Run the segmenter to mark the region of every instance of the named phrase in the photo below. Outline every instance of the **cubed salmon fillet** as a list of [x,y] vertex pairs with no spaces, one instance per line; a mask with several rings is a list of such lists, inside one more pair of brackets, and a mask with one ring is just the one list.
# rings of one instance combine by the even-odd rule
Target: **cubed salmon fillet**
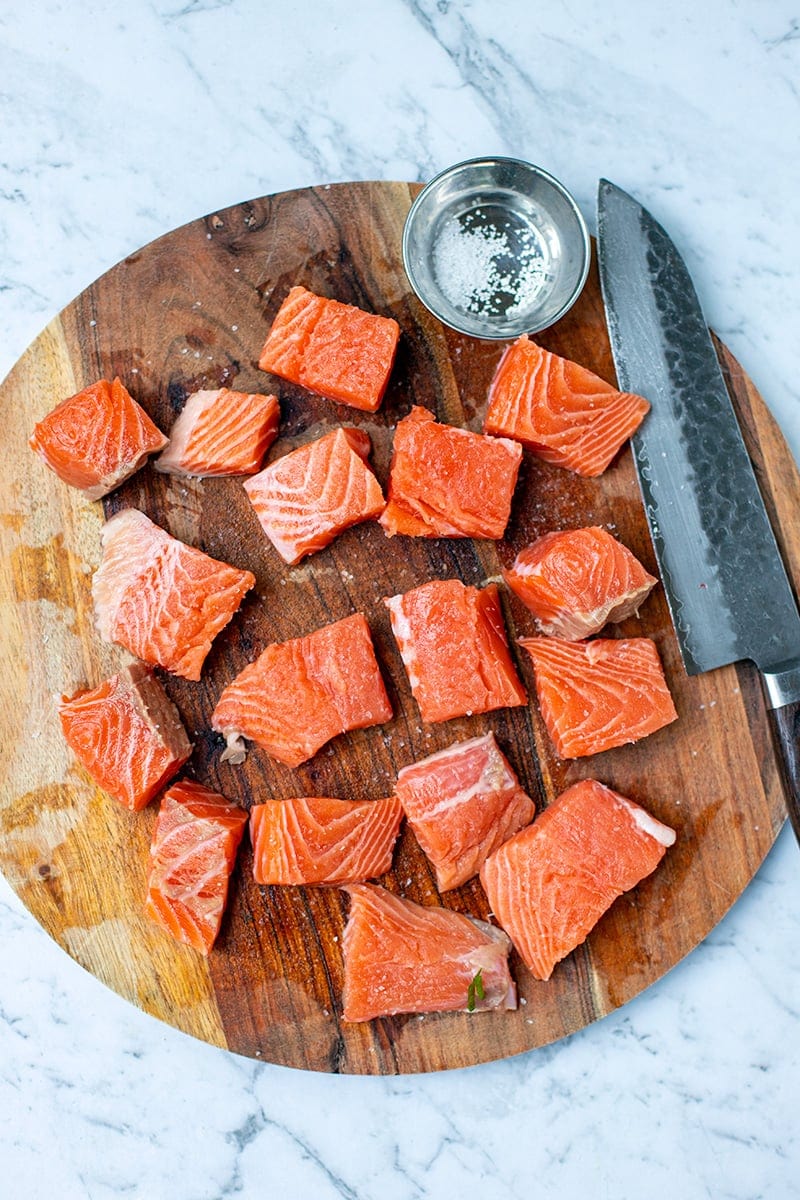
[[512,567],[502,572],[505,581],[535,616],[541,633],[569,640],[581,640],[599,632],[607,623],[617,623],[636,613],[657,582],[630,551],[600,526],[548,533],[518,553]]
[[560,639],[540,637],[519,640],[533,660],[537,696],[543,720],[560,758],[584,757],[639,740],[678,719],[655,643],[649,638],[617,639],[597,639],[586,642],[570,642]]
[[533,802],[520,786],[513,770],[491,733],[456,743],[400,770],[395,791],[422,850],[434,865],[439,892],[458,887],[478,873],[486,857],[533,818],[535,811]]
[[146,806],[189,758],[192,748],[179,714],[150,669],[140,662],[126,667],[94,689],[84,689],[70,698],[63,697],[58,711],[64,736],[72,751],[100,788],[131,810],[137,811]]
[[214,390],[200,390],[190,395],[172,427],[169,444],[154,463],[156,469],[164,473],[193,477],[247,475],[258,471],[268,448],[277,437],[280,415],[278,400],[275,396],[240,392],[222,388]]
[[293,566],[307,555],[320,550],[347,528],[380,514],[384,506],[383,492],[367,461],[371,447],[369,436],[358,429],[342,427],[279,458],[243,485],[265,533],[285,562]]
[[111,381],[103,379],[62,401],[35,427],[29,443],[63,482],[81,490],[91,500],[99,499],[116,487],[143,465],[149,455],[162,449],[168,440],[143,409],[131,396],[118,377]]
[[149,881],[145,907],[148,915],[175,939],[207,956],[218,935],[227,899],[229,880],[248,816],[246,811],[231,803],[223,796],[195,782],[184,780],[173,785],[163,796],[151,844]]
[[388,721],[393,714],[375,656],[368,624],[360,612],[299,638],[269,646],[224,689],[212,716],[212,728],[226,737],[229,745],[222,758],[237,763],[244,759],[243,736],[254,741],[275,758],[293,768],[312,757],[325,743],[338,734]]
[[254,851],[254,879],[261,885],[339,884],[363,881],[383,874],[391,868],[393,851],[403,814],[400,802],[395,798],[361,801],[316,797],[271,800],[254,806],[250,810],[250,828]]
[[467,537],[497,539],[502,537],[510,516],[512,498],[522,455],[520,443],[509,439],[490,437],[436,422],[432,412],[415,405],[408,416],[399,422],[395,429],[387,505],[380,522],[388,535],[402,534],[429,537]]
[[532,824],[507,841],[486,860],[480,874],[493,913],[536,979],[547,980],[556,964],[581,944],[613,902],[654,870],[675,838],[675,832],[636,804],[593,779],[578,782],[559,796]]
[[585,476],[597,476],[607,468],[623,444],[635,431],[650,408],[649,402],[640,396],[619,391],[582,366],[548,352],[524,335],[504,352],[490,388],[484,428],[487,433],[516,439],[541,458]]
[[509,652],[497,586],[491,584],[482,589],[466,586],[457,579],[431,582],[384,600],[390,612],[392,628],[408,677],[412,692],[424,721],[436,722],[526,703],[526,693],[518,678]]
[[102,527],[102,560],[94,576],[92,587],[98,632],[104,640],[120,644],[142,660],[188,679],[197,681],[214,638],[227,625],[256,579],[251,572],[222,563],[171,536],[137,509],[123,509]]
[[349,917],[342,940],[345,967],[343,1018],[355,1023],[398,1013],[516,1009],[516,989],[508,969],[509,940],[503,931],[485,922],[439,907],[421,906],[374,885],[361,883],[347,887],[351,902]]
[[397,322],[390,318],[368,313],[354,306],[319,296],[297,285],[291,289],[280,307],[259,358],[259,368],[327,397],[366,411],[376,411],[382,400],[393,364],[400,331]]

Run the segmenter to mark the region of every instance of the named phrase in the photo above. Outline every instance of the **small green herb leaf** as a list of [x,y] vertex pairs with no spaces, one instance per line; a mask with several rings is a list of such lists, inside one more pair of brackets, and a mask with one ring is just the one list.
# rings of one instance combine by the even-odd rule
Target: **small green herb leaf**
[[479,969],[469,985],[467,999],[467,1010],[471,1013],[475,1008],[476,998],[480,1000],[484,999],[485,993],[482,975],[482,968]]

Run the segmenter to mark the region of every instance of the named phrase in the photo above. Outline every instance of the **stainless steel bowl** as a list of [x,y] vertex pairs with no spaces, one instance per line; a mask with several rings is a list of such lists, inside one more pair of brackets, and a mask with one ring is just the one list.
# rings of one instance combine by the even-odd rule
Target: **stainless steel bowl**
[[432,179],[414,201],[405,223],[402,246],[405,270],[416,295],[437,318],[458,331],[481,338],[506,339],[543,330],[558,321],[576,301],[586,281],[590,259],[590,238],[578,206],[563,185],[541,168],[520,160],[499,157],[472,159],[450,167]]

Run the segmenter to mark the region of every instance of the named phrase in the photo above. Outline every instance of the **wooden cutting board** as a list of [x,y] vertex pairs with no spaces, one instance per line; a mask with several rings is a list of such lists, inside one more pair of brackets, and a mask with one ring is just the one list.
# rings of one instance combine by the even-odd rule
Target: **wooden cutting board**
[[[387,482],[393,426],[413,403],[427,405],[443,421],[479,430],[489,382],[504,345],[461,337],[438,324],[412,295],[400,262],[401,230],[416,185],[362,182],[302,190],[254,200],[191,223],[125,259],[69,305],[25,353],[0,390],[5,466],[0,484],[0,866],[28,909],[67,952],[110,987],[155,1016],[208,1042],[275,1063],[332,1072],[401,1073],[457,1067],[508,1056],[561,1038],[618,1007],[656,980],[700,942],[747,886],[784,820],[784,803],[757,676],[746,664],[690,679],[684,674],[661,589],[620,632],[656,639],[680,720],[640,743],[571,764],[555,758],[535,707],[531,668],[515,639],[533,632],[532,616],[506,591],[503,605],[519,668],[532,696],[531,706],[426,727],[411,697],[382,599],[433,578],[456,577],[475,585],[497,576],[521,546],[551,528],[605,524],[656,573],[629,450],[599,479],[585,480],[526,455],[505,541],[387,539],[375,522],[357,527],[295,569],[286,568],[262,535],[238,480],[180,481],[144,468],[100,505],[58,481],[26,446],[32,426],[59,400],[103,376],[119,375],[167,433],[187,394],[203,386],[280,391],[282,432],[271,456],[345,421],[370,433],[377,474]],[[592,775],[635,799],[677,829],[677,842],[655,874],[615,904],[582,947],[559,966],[548,983],[535,982],[513,955],[522,1004],[516,1013],[413,1015],[349,1026],[340,1021],[346,895],[334,888],[259,888],[252,882],[250,846],[242,847],[221,936],[208,960],[174,943],[142,915],[154,807],[132,815],[99,791],[66,750],[55,713],[59,696],[99,682],[126,658],[94,633],[90,588],[104,514],[138,506],[175,535],[257,575],[257,587],[213,647],[200,683],[164,678],[196,745],[187,772],[245,806],[268,797],[310,794],[371,798],[391,793],[398,768],[453,742],[492,729],[539,808],[577,779]],[[342,737],[294,772],[255,748],[241,767],[220,763],[221,739],[209,731],[209,717],[221,688],[269,642],[295,637],[358,609],[366,613],[397,717],[388,725]],[[398,319],[403,337],[386,400],[374,416],[336,405],[261,374],[255,364],[267,330],[290,285],[299,285]],[[724,346],[719,354],[793,579],[800,580],[800,483],[789,450],[751,383]],[[595,271],[573,311],[539,340],[547,347],[615,380]],[[425,905],[439,902],[430,868],[406,827],[385,885]],[[477,880],[440,899],[448,907],[485,918],[488,905]]]

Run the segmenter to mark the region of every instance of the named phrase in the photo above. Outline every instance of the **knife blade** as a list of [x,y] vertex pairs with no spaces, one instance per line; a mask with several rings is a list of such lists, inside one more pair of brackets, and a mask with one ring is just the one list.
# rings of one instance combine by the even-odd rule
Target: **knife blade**
[[662,226],[634,198],[605,179],[598,188],[598,263],[611,346],[620,387],[648,398],[653,407],[632,439],[633,454],[646,515],[682,659],[689,675],[743,660],[751,660],[761,673],[782,768],[789,815],[800,843],[800,615],[693,283],[682,258]]

